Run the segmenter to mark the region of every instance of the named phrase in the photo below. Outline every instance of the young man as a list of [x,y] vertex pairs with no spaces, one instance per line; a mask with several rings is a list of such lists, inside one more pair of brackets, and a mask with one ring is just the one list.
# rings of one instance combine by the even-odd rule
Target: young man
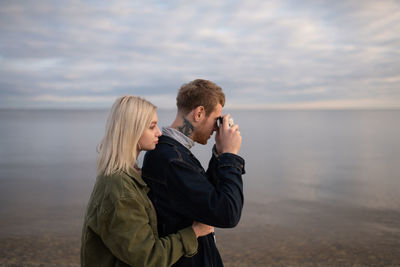
[[[223,107],[225,103],[225,96],[220,87],[210,81],[197,79],[181,87],[178,93],[177,100],[178,113],[171,127],[163,128],[163,133],[155,150],[147,152],[144,159],[142,170],[142,176],[150,188],[149,195],[156,209],[160,236],[174,233],[178,230],[191,225],[195,221],[221,228],[233,228],[239,221],[243,205],[243,195],[242,174],[244,174],[244,160],[238,154],[241,143],[241,138],[238,125],[229,125],[229,115],[223,116],[222,125],[218,127],[217,121],[221,116]],[[198,253],[191,258],[183,257],[173,266],[223,266],[215,241],[213,234],[198,239]],[[216,131],[215,143],[207,172],[202,167],[200,163],[190,151],[195,142],[205,145],[214,131]]]

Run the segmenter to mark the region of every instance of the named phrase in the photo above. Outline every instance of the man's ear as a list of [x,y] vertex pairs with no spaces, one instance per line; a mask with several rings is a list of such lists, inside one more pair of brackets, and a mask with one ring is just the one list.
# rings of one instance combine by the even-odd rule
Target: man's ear
[[194,122],[201,122],[205,117],[205,110],[204,106],[199,106],[195,108],[193,112],[193,118]]

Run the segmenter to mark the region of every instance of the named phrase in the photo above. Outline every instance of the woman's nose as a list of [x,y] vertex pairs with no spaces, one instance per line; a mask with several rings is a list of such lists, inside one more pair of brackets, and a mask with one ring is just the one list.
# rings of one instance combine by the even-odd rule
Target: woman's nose
[[156,136],[158,137],[162,135],[162,134],[159,128],[158,127],[157,125],[157,131]]

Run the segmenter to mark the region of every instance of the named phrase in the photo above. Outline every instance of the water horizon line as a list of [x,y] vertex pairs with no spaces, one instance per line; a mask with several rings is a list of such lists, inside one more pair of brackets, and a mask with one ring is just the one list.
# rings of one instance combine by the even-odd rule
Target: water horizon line
[[[336,107],[231,107],[227,106],[229,107],[224,107],[225,110],[240,111],[400,111],[400,107]],[[62,107],[0,107],[0,111],[109,111],[112,107],[71,107],[66,106]],[[175,108],[165,107],[158,107],[158,110],[167,111],[176,111],[176,106]]]

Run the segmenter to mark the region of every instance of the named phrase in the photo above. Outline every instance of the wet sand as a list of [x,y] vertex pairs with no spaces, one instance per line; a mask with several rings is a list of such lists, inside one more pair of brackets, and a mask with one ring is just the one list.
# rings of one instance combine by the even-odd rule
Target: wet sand
[[[366,208],[343,206],[339,203],[322,203],[290,201],[259,203],[250,200],[246,202],[241,221],[235,229],[217,229],[217,243],[226,266],[400,266],[400,212],[391,210],[374,210]],[[0,266],[79,266],[80,233],[83,213],[91,187],[90,183],[81,184],[71,179],[63,183],[46,180],[10,180],[2,179],[0,189],[2,204],[0,211],[1,218],[0,227]]]
[[[400,236],[398,232],[394,234],[386,230],[377,231],[373,234],[368,234],[362,231],[356,230],[351,234],[333,232],[329,230],[325,232],[320,229],[306,231],[301,226],[297,229],[288,228],[283,226],[266,224],[260,221],[255,225],[248,227],[245,222],[249,223],[247,218],[243,218],[243,222],[235,230],[218,230],[217,235],[218,246],[226,266],[400,266]],[[70,232],[66,233],[64,229],[60,229],[59,233],[49,233],[45,230],[40,234],[29,234],[23,235],[15,233],[7,235],[3,234],[0,239],[0,266],[79,266],[80,224],[76,223]]]
[[336,206],[332,204],[321,204],[292,202],[281,205],[277,203],[269,205],[264,205],[248,203],[242,220],[238,227],[233,230],[223,230],[218,239],[220,250],[225,260],[227,266],[400,266],[400,230],[399,226],[400,218],[399,212],[375,211]]

